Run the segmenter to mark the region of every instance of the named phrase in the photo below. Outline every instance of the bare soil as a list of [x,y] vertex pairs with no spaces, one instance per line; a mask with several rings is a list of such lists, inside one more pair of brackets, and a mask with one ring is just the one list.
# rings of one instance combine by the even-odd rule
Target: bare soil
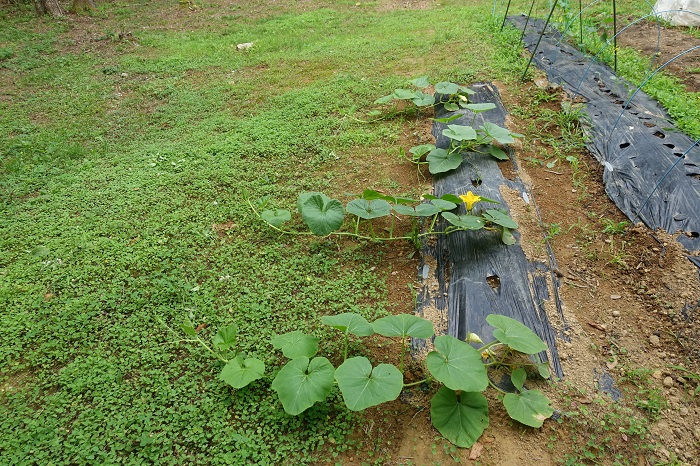
[[[494,394],[490,392],[491,424],[474,448],[464,450],[452,447],[432,428],[429,417],[430,393],[415,387],[387,406],[367,410],[365,423],[355,438],[362,447],[340,460],[343,464],[362,464],[383,456],[386,465],[411,464],[415,465],[464,463],[485,465],[558,464],[565,454],[593,435],[610,436],[606,456],[588,464],[613,464],[616,453],[630,464],[644,465],[676,459],[695,465],[700,454],[700,405],[694,393],[699,381],[676,367],[683,366],[692,374],[700,374],[696,317],[700,310],[700,282],[697,268],[691,264],[671,232],[650,231],[638,224],[614,234],[603,232],[606,224],[628,221],[607,197],[602,186],[602,172],[594,158],[584,151],[575,154],[580,161],[580,172],[574,173],[569,163],[558,163],[552,168],[537,162],[553,155],[553,147],[533,133],[530,119],[510,116],[509,129],[528,135],[530,142],[517,145],[514,156],[519,170],[514,172],[507,161],[501,165],[509,178],[519,177],[529,183],[537,210],[510,206],[520,226],[523,247],[530,256],[544,258],[545,237],[551,242],[563,285],[560,291],[568,330],[558,343],[565,379],[539,384],[562,414],[558,421],[548,419],[542,429],[527,428],[509,419]],[[336,180],[343,192],[390,180],[393,192],[427,192],[430,188],[429,174],[396,157],[382,157],[378,168],[376,154],[353,154],[355,168]],[[63,45],[81,53],[101,53],[108,62],[110,53],[138,46],[138,33],[101,20],[71,16]],[[397,313],[414,311],[414,290],[422,284],[418,280],[419,257],[408,243],[382,250],[384,260],[375,272],[386,280],[392,310]],[[640,387],[660,392],[658,417],[650,419],[652,437],[634,444],[633,434],[599,424],[607,413],[626,407],[642,418],[649,419],[648,413],[639,409],[649,398],[649,392],[640,394]],[[288,2],[229,1],[221,11],[254,19],[284,10]],[[162,10],[161,27],[186,29],[209,27],[191,10],[174,5]],[[542,93],[532,84],[499,87],[507,109],[532,108],[534,96]],[[660,45],[660,62],[700,42],[677,30],[664,28]],[[621,44],[654,54],[657,43],[648,38],[657,25],[641,24],[621,36]],[[417,123],[406,122],[399,144],[405,150],[431,140],[429,119],[425,116]],[[685,82],[689,90],[699,91],[698,55],[674,62],[668,69]],[[435,1],[381,0],[375,3],[378,10],[431,8]],[[608,396],[599,391],[599,378],[607,372],[623,396],[617,404],[605,404]],[[376,358],[396,360],[400,349],[377,341]],[[550,101],[533,105],[559,111],[565,95],[553,95]],[[301,1],[301,7],[317,8],[320,3],[333,7],[334,2]],[[590,424],[565,413],[588,411]],[[415,361],[409,380],[419,378],[421,362]],[[215,227],[219,235],[236,226],[225,224]],[[556,138],[558,129],[550,125],[546,131]],[[642,374],[640,382],[629,374]],[[397,226],[407,232],[408,224]]]
[[700,49],[690,50],[700,44],[700,39],[693,37],[687,33],[687,28],[659,25],[655,22],[648,22],[644,21],[631,26],[618,36],[618,45],[633,48],[649,59],[653,69],[657,68],[672,60],[663,70],[676,77],[685,85],[688,92],[700,92]]

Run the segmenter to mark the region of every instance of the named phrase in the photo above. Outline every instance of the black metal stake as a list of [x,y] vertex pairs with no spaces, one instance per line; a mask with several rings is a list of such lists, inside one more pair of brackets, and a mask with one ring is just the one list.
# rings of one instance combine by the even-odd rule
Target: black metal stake
[[508,1],[502,24],[500,30],[502,31],[506,22],[507,17],[508,15],[509,9],[511,2],[511,0],[508,0]]
[[533,60],[542,38],[547,28],[553,14],[553,12],[559,0],[554,0],[554,2],[548,16],[544,26],[540,35],[526,67],[522,75],[520,80],[523,81],[525,80],[525,77]]
[[582,15],[582,0],[579,0],[579,17],[580,37],[580,47],[583,52],[583,36]]
[[526,30],[535,4],[535,0],[533,0],[529,10],[528,13],[524,27],[522,33],[521,32],[520,42],[523,42],[524,35]]
[[614,54],[614,70],[616,74],[617,72],[617,33],[616,10],[616,0],[613,0],[613,21],[614,31],[613,42],[614,50],[613,48]]

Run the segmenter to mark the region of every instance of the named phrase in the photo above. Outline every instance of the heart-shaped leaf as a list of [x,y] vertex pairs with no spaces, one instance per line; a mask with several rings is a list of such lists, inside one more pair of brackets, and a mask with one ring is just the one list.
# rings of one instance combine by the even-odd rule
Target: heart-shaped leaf
[[410,314],[401,314],[384,317],[379,319],[372,324],[375,332],[381,335],[389,337],[404,337],[409,336],[415,338],[427,339],[434,335],[434,327],[432,322],[428,320],[418,316]]
[[417,158],[419,158],[428,153],[436,148],[436,146],[432,144],[424,144],[412,147],[409,151],[412,154]]
[[425,88],[430,86],[430,84],[428,76],[420,76],[422,77],[415,78],[409,81],[409,83],[417,87],[421,88]]
[[430,203],[421,203],[415,207],[416,215],[422,217],[429,217],[441,212],[440,208]]
[[484,132],[486,134],[495,140],[502,144],[509,144],[514,142],[515,140],[508,129],[499,126],[493,123],[485,122],[481,128]]
[[469,392],[481,392],[488,386],[488,379],[485,366],[482,361],[480,353],[470,345],[450,335],[443,335],[435,338],[434,342],[435,350],[428,354],[426,360],[427,366],[433,377],[452,390],[461,390]]
[[342,203],[334,199],[330,199],[321,193],[313,193],[301,203],[300,210],[304,223],[309,227],[313,234],[320,236],[325,236],[338,229],[342,226],[345,212]]
[[459,106],[455,103],[451,102],[445,102],[444,105],[444,109],[448,111],[455,111],[459,110]]
[[445,438],[457,446],[463,448],[469,448],[477,441],[489,424],[487,399],[480,393],[463,392],[458,396],[452,389],[442,386],[431,400],[431,417],[433,425]]
[[487,222],[481,217],[476,216],[467,214],[468,215],[457,215],[453,213],[449,212],[444,212],[440,215],[446,220],[453,225],[459,228],[469,230],[478,230],[484,227]]
[[300,331],[293,331],[288,333],[274,337],[271,342],[274,348],[281,350],[286,358],[293,359],[304,356],[307,357],[313,357],[317,352],[319,339],[315,337],[305,334]]
[[435,89],[437,93],[444,94],[456,94],[460,90],[458,85],[454,83],[448,82],[440,82],[435,84]]
[[435,149],[427,155],[426,159],[429,163],[429,169],[430,173],[434,174],[446,172],[458,168],[461,164],[463,159],[461,154],[457,152],[449,152],[444,149]]
[[321,321],[325,324],[337,329],[346,334],[352,334],[358,336],[369,336],[374,333],[373,326],[361,315],[354,313],[344,313],[333,316],[322,316]]
[[347,212],[363,219],[373,219],[389,215],[391,211],[391,205],[386,201],[382,199],[377,199],[369,201],[365,199],[356,199],[349,202],[346,207]]
[[511,218],[506,214],[498,210],[494,209],[489,209],[482,213],[483,217],[490,221],[494,223],[510,229],[518,229],[518,224]]
[[454,209],[457,208],[457,204],[453,202],[437,198],[439,199],[435,199],[431,200],[431,203],[442,211],[449,211]]
[[498,147],[493,145],[489,145],[487,149],[490,155],[499,160],[509,160],[507,153],[502,150],[502,149]]
[[406,100],[407,99],[412,99],[416,97],[417,92],[421,92],[407,89],[395,89],[394,94],[393,94],[396,99]]
[[496,108],[496,105],[493,103],[471,103],[467,105],[465,107],[475,113],[479,113]]
[[369,360],[364,357],[354,357],[347,360],[335,370],[335,376],[347,407],[354,411],[360,411],[368,407],[373,406],[396,399],[399,395],[403,387],[403,377],[401,373],[395,366],[388,364],[381,364],[373,369]]
[[546,379],[550,378],[549,363],[545,362],[537,365],[538,372],[542,378]]
[[402,215],[412,216],[416,217],[420,216],[413,207],[412,207],[405,205],[398,204],[393,206],[393,210],[399,214]]
[[491,326],[495,327],[493,334],[496,339],[513,349],[522,353],[529,354],[534,354],[547,350],[547,345],[531,330],[523,324],[511,318],[502,315],[490,314],[486,319]]
[[238,328],[235,323],[224,327],[220,328],[217,332],[212,338],[213,346],[220,351],[225,351],[235,346],[238,333]]
[[503,399],[503,403],[510,417],[515,420],[529,426],[538,428],[543,425],[544,420],[552,416],[553,412],[549,399],[539,390],[528,390],[519,394],[511,393],[507,393]]
[[477,134],[473,127],[464,125],[448,125],[448,127],[442,131],[443,135],[451,139],[459,141],[469,140],[473,140],[477,139]]
[[262,220],[276,227],[278,227],[291,219],[291,212],[287,210],[281,209],[275,210],[266,210],[261,213],[260,216]]
[[333,385],[335,369],[325,357],[317,357],[309,361],[308,357],[299,357],[288,362],[279,372],[272,383],[271,388],[276,391],[285,411],[292,415],[297,415],[309,408],[316,402],[324,400],[330,392]]
[[242,357],[238,356],[227,363],[222,370],[218,378],[236,389],[242,388],[254,381],[263,377],[265,369],[264,362],[256,358],[248,358],[244,360]]
[[431,106],[435,104],[435,99],[433,95],[427,94],[420,91],[417,91],[412,101],[416,106],[420,107]]

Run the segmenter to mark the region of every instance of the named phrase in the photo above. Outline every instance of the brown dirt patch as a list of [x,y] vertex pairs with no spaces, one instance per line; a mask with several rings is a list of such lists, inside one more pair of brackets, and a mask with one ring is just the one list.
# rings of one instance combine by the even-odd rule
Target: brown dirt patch
[[[680,54],[700,44],[700,40],[687,34],[686,28],[676,27],[657,26],[656,22],[640,22],[626,30],[618,38],[618,45],[633,48],[650,59],[650,64],[653,57],[653,68],[655,69]],[[696,49],[680,57],[663,69],[668,73],[676,77],[685,85],[688,92],[700,92],[700,49]]]

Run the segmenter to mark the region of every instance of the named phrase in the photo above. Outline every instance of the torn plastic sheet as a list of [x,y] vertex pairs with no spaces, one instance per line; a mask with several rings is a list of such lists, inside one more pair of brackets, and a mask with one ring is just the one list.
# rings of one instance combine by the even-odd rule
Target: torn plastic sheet
[[[548,29],[543,36],[533,61],[547,73],[549,81],[561,85],[572,96],[585,102],[582,110],[587,114],[588,148],[604,167],[603,181],[606,193],[633,223],[641,220],[651,229],[662,229],[672,234],[681,231],[679,242],[690,251],[700,251],[700,148],[695,141],[675,128],[667,114],[658,103],[619,77],[608,67],[592,60],[561,40],[561,35],[555,29]],[[513,15],[508,21],[521,31],[527,22],[527,29],[523,37],[524,45],[532,52],[542,31],[544,21]]]
[[[486,321],[486,316],[493,313],[508,316],[525,324],[547,343],[551,360],[545,351],[537,355],[542,362],[549,361],[557,377],[563,376],[556,346],[556,333],[548,318],[544,303],[553,301],[560,321],[558,327],[563,332],[565,327],[563,314],[558,296],[559,280],[547,264],[528,260],[519,244],[520,234],[514,231],[518,244],[510,246],[503,244],[499,234],[491,231],[456,231],[448,235],[436,235],[435,241],[423,247],[424,262],[429,255],[437,270],[428,270],[438,281],[439,287],[431,292],[426,286],[419,297],[419,312],[428,306],[447,313],[447,333],[462,340],[471,332],[478,334],[484,342],[494,341],[493,328]],[[508,180],[503,176],[496,160],[487,154],[469,152],[463,154],[464,161],[458,169],[434,176],[434,194],[438,197],[448,193],[460,195],[471,191],[475,194],[499,201],[500,204],[479,203],[480,208],[508,208],[498,188],[505,186],[520,193],[523,198],[533,199],[521,182]],[[451,123],[479,127],[485,120],[504,127],[506,115],[496,88],[488,84],[479,84],[471,87],[477,93],[469,98],[472,103],[495,103],[498,108],[476,115],[476,120],[472,123],[473,114],[467,110],[460,110],[464,115]],[[433,127],[437,147],[448,148],[451,141],[441,133],[446,125],[436,122]],[[452,114],[439,107],[435,110],[438,118]],[[439,231],[446,226],[442,220],[435,228]],[[554,257],[550,253],[550,262],[555,270]],[[467,213],[461,204],[459,214]]]

